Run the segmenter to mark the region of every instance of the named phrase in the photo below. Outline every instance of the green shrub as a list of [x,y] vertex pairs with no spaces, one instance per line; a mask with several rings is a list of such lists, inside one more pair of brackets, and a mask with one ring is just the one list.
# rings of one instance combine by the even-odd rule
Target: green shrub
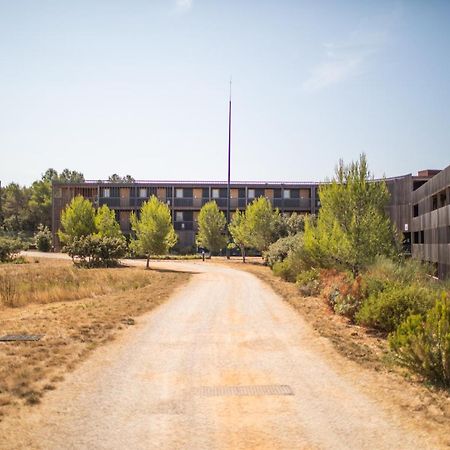
[[11,238],[5,237],[0,237],[0,262],[11,262],[21,251],[25,249],[25,245],[18,239]]
[[389,337],[390,348],[395,352],[400,363],[419,373],[434,382],[449,387],[450,383],[450,302],[446,295],[442,293],[442,298],[436,302],[435,306],[427,312],[425,319],[420,315],[410,315]]
[[312,296],[320,294],[320,281],[319,272],[315,269],[309,269],[311,270],[306,270],[299,273],[296,277],[296,283],[298,286],[301,294],[305,296]]
[[52,244],[52,236],[50,230],[46,227],[41,224],[38,226],[38,230],[34,237],[36,247],[39,251],[44,252],[48,252],[51,250]]
[[293,271],[289,261],[285,260],[284,261],[280,261],[275,263],[272,268],[274,275],[280,277],[286,281],[295,282],[297,273]]
[[401,259],[397,261],[384,257],[379,256],[371,266],[364,272],[364,281],[368,289],[368,294],[378,291],[384,290],[385,287],[393,282],[408,285],[413,283],[424,284],[429,284],[430,280],[429,274],[431,273],[431,268],[428,264],[412,258],[405,259]]
[[102,237],[91,235],[83,237],[75,238],[65,245],[63,250],[71,256],[73,260],[78,259],[79,264],[86,267],[111,267],[117,265],[119,259],[125,256],[127,250],[126,246],[126,242],[124,238],[112,237]]
[[407,286],[398,283],[394,283],[386,286],[384,290],[370,294],[368,298],[364,300],[361,308],[356,315],[356,321],[361,324],[389,332],[394,331],[409,315],[416,314],[423,314],[434,304],[434,291],[415,284]]
[[301,245],[302,241],[302,234],[301,233],[294,235],[290,235],[286,237],[281,238],[269,246],[268,250],[263,253],[263,256],[270,267],[273,267],[275,263],[280,262],[286,259],[288,255],[292,250]]

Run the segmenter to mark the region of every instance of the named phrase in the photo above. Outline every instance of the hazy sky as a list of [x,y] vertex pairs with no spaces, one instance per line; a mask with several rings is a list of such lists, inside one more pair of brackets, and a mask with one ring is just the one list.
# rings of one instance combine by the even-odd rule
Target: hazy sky
[[102,179],[113,173],[130,174],[138,179],[226,180],[227,120],[229,77],[233,78],[232,180],[321,180],[331,175],[338,159],[353,160],[364,150],[375,175],[395,176],[427,168],[442,168],[450,164],[450,1],[298,1],[114,0],[0,0],[0,179],[4,182],[30,183],[50,166],[59,171],[66,167],[83,172],[87,179]]

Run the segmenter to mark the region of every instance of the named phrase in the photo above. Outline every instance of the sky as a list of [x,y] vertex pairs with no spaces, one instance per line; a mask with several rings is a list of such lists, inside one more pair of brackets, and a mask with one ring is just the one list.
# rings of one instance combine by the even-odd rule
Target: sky
[[232,77],[232,180],[319,181],[331,176],[340,157],[349,163],[365,151],[375,177],[403,175],[427,168],[444,168],[450,164],[450,1],[297,1],[115,0],[0,0],[0,179],[3,185],[12,181],[28,185],[49,168],[79,170],[89,179],[104,179],[115,172],[142,180],[226,180],[227,168],[229,82]]

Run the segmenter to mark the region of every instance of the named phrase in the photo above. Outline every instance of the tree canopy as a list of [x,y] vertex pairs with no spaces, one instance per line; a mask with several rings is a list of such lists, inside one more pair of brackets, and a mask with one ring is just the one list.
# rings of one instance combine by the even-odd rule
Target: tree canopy
[[95,210],[91,202],[81,196],[76,196],[66,208],[61,212],[61,228],[58,232],[58,236],[63,244],[70,243],[73,239],[87,236],[96,232],[95,221]]
[[130,219],[133,232],[134,231],[136,238],[132,243],[132,247],[137,251],[147,255],[147,262],[146,267],[149,268],[149,262],[151,255],[163,255],[177,243],[177,237],[172,222],[171,214],[167,205],[158,200],[156,196],[152,196],[149,201],[142,204],[140,211],[140,219],[132,212]]
[[264,197],[260,197],[247,206],[245,214],[245,220],[250,238],[250,245],[261,252],[265,251],[277,238],[277,229],[280,219],[280,214],[278,209],[274,210],[270,201]]
[[228,228],[234,242],[240,249],[243,260],[245,263],[245,248],[251,246],[251,235],[247,225],[246,216],[244,211],[236,210],[233,216]]
[[102,205],[97,211],[95,218],[95,227],[97,232],[96,234],[100,237],[104,237],[119,238],[123,236],[121,231],[120,226],[116,219],[114,211],[110,209],[107,205]]
[[1,203],[2,208],[0,212],[0,230],[3,229],[12,234],[16,235],[21,234],[30,235],[37,231],[40,224],[51,228],[52,222],[51,211],[52,213],[52,181],[71,182],[77,182],[84,181],[84,177],[82,173],[64,168],[60,175],[54,168],[49,168],[42,174],[40,179],[33,182],[31,186],[21,186],[16,183],[11,183],[5,186],[0,189]]
[[224,213],[218,209],[217,203],[213,200],[205,204],[201,209],[198,218],[198,223],[197,244],[202,247],[209,249],[212,252],[218,252],[225,247],[227,243],[226,228],[226,219]]
[[398,238],[396,230],[385,213],[385,208],[389,199],[389,194],[385,181],[375,181],[368,168],[366,157],[363,153],[358,161],[347,165],[341,160],[336,169],[335,179],[321,186],[319,193],[321,204],[316,226],[309,220],[305,223],[304,250],[311,260],[322,266],[339,266],[356,274],[365,266],[371,263],[377,255],[393,256],[398,249]]

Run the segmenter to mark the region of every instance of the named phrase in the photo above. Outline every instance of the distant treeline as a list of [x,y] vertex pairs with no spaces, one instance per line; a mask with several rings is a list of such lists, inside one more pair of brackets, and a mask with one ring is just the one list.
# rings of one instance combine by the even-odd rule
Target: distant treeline
[[[6,234],[25,238],[30,237],[37,231],[40,224],[51,229],[52,193],[51,189],[52,181],[71,182],[81,182],[85,180],[83,173],[73,170],[65,169],[59,173],[54,168],[49,168],[41,177],[40,179],[35,181],[29,186],[21,186],[13,181],[0,189],[0,234]],[[114,174],[109,177],[109,181],[114,182],[126,181],[131,182],[135,180],[128,174],[124,177]]]

